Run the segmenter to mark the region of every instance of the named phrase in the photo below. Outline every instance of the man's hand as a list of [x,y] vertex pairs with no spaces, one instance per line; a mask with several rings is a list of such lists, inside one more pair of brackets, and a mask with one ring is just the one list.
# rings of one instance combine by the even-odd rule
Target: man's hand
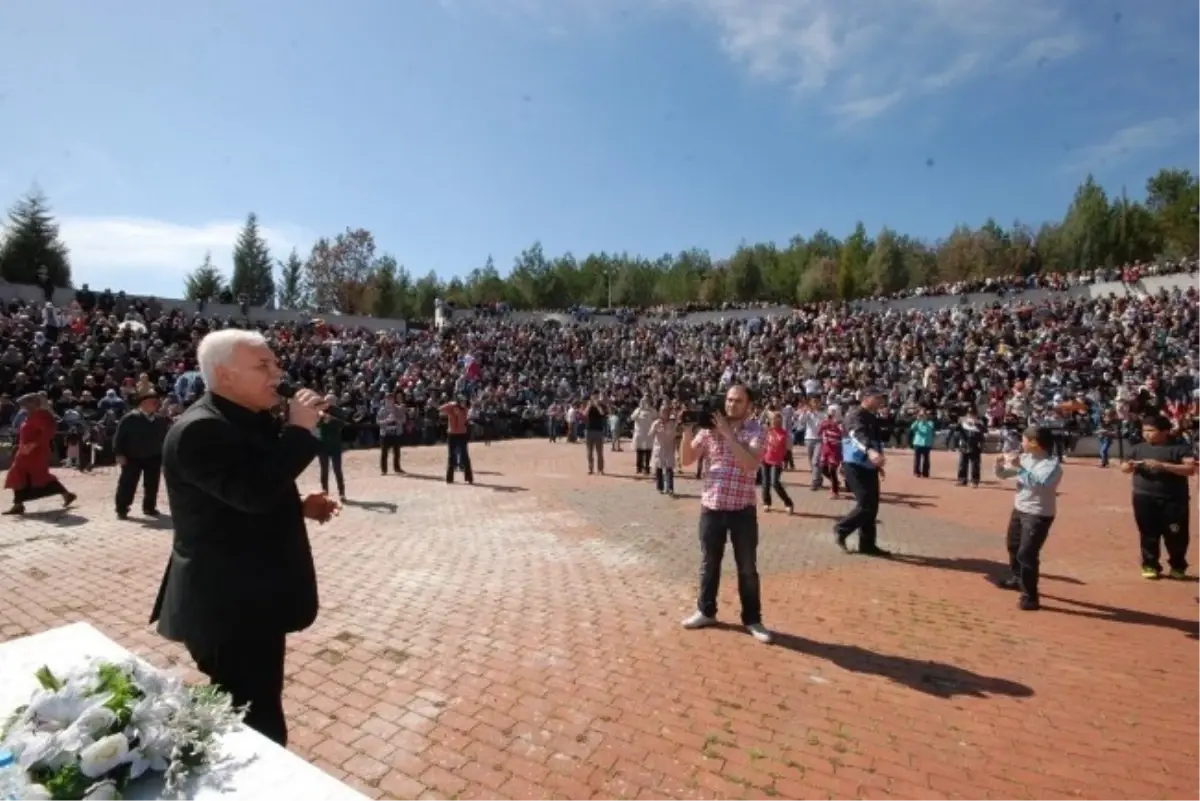
[[1120,469],[1122,473],[1129,474],[1133,474],[1140,463],[1133,461],[1126,461],[1121,463]]
[[324,524],[340,511],[340,505],[324,493],[311,493],[302,500],[303,517]]
[[728,420],[721,413],[714,413],[712,417],[715,432],[728,439],[734,438],[734,433]]
[[116,458],[116,463],[120,466],[124,466],[128,464],[128,458],[122,455],[118,455]]
[[312,431],[319,421],[321,413],[326,407],[323,397],[309,389],[300,389],[288,402],[288,424],[297,426]]
[[1163,464],[1161,461],[1152,459],[1148,459],[1140,461],[1140,466],[1148,472],[1156,472],[1162,468]]
[[886,457],[881,453],[872,450],[868,452],[868,459],[872,465],[881,470],[886,464]]

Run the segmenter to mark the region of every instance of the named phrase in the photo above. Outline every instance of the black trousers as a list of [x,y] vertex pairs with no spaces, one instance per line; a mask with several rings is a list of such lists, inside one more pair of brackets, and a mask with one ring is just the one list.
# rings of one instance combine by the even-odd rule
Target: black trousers
[[286,638],[284,634],[261,634],[241,636],[204,644],[188,643],[187,647],[199,670],[207,676],[212,684],[229,693],[235,705],[250,704],[245,719],[245,724],[279,745],[286,747],[288,732],[282,701]]
[[1170,568],[1185,572],[1188,566],[1186,555],[1190,541],[1190,522],[1191,512],[1189,499],[1176,500],[1135,493],[1132,498],[1133,513],[1140,535],[1142,566],[1161,572],[1161,546],[1165,544]]
[[877,533],[876,524],[880,503],[880,488],[878,470],[843,462],[843,470],[847,488],[854,496],[856,503],[853,509],[835,525],[834,529],[838,536],[844,539],[858,530],[858,547],[860,551],[869,551],[877,547]]
[[401,445],[402,437],[397,434],[388,434],[381,437],[380,460],[380,469],[383,474],[387,474],[388,470],[388,455],[391,454],[392,470],[397,473],[402,472],[401,463]]
[[786,506],[790,509],[794,505],[782,482],[783,470],[783,465],[771,465],[765,464],[761,467],[763,472],[762,495],[764,504],[770,506],[772,502],[772,488]]
[[982,453],[972,453],[960,452],[958,462],[957,480],[960,485],[966,485],[969,479],[971,484],[979,485],[981,477],[981,467]]
[[462,469],[465,480],[469,483],[473,483],[473,475],[468,446],[468,434],[448,434],[448,454],[446,472],[446,483],[452,483],[454,479],[454,473],[456,469]]
[[928,478],[930,474],[931,452],[931,448],[927,446],[913,446],[913,475]]
[[650,471],[651,455],[652,449],[636,449],[636,473],[649,475]]
[[118,513],[127,513],[131,507],[140,479],[143,487],[142,508],[144,512],[156,511],[161,472],[161,456],[148,459],[127,460],[126,464],[121,466],[116,489],[115,504]]
[[345,496],[345,485],[343,469],[343,453],[340,449],[336,450],[324,448],[318,452],[319,474],[320,484],[323,492],[328,493],[329,489],[329,476],[331,467],[339,496]]
[[1012,576],[1017,579],[1023,596],[1033,599],[1038,599],[1038,587],[1040,572],[1040,553],[1046,541],[1054,518],[1025,513],[1014,509],[1011,515],[1006,538]]
[[738,588],[743,626],[762,623],[760,580],[757,568],[757,549],[759,534],[755,507],[751,507],[734,511],[721,511],[702,509],[699,524],[699,536],[702,558],[701,562],[698,609],[704,615],[715,618],[717,614],[717,600],[721,574],[721,567],[727,539],[732,545],[738,577]]

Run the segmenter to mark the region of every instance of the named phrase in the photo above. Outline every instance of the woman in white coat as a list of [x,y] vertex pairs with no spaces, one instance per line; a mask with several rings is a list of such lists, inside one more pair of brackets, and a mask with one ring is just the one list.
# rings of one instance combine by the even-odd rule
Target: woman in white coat
[[656,419],[656,415],[648,398],[643,398],[639,406],[632,414],[634,448],[636,453],[636,472],[640,475],[649,475],[651,466],[651,454],[653,446],[653,441],[651,435],[651,428]]
[[657,490],[661,493],[674,497],[674,473],[676,461],[676,441],[678,426],[668,406],[664,405],[657,419],[653,421],[649,428],[649,436],[652,443],[651,462],[654,469]]

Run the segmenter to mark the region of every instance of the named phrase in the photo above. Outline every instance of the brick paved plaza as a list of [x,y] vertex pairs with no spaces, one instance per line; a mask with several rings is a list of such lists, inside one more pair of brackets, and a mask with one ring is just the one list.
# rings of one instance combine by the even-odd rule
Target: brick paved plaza
[[[833,545],[829,527],[849,503],[806,490],[807,472],[789,474],[799,514],[764,514],[760,553],[766,622],[780,634],[774,646],[759,645],[736,626],[686,633],[677,624],[692,608],[697,567],[695,480],[680,481],[683,498],[666,500],[633,475],[633,453],[610,454],[609,476],[587,477],[581,445],[514,442],[472,446],[478,485],[444,485],[442,448],[406,451],[407,476],[380,477],[373,453],[347,454],[351,504],[333,524],[311,528],[324,605],[316,626],[291,640],[287,700],[294,751],[374,797],[511,798],[992,797],[1197,798],[1198,726],[1197,583],[1142,581],[1125,477],[1083,461],[1068,465],[1058,519],[1044,554],[1044,611],[1020,613],[1015,595],[992,588],[986,577],[1001,570],[1011,490],[990,482],[976,490],[954,487],[950,455],[937,454],[933,480],[910,479],[898,453],[885,486],[880,542],[902,556],[888,562],[843,555]],[[85,477],[59,472],[82,500],[76,511],[40,511],[0,525],[0,635],[7,639],[83,619],[157,664],[191,668],[186,656],[145,625],[169,550],[169,525],[115,521],[110,502],[115,473]],[[739,620],[732,557],[727,556],[721,618]],[[300,480],[304,489],[316,488],[316,466]]]

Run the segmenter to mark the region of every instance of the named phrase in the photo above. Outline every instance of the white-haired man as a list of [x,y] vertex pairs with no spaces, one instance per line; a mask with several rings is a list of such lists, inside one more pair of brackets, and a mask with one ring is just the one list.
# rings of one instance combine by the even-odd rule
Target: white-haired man
[[278,391],[282,373],[267,341],[257,332],[228,329],[207,334],[198,347],[198,362],[207,390],[173,425],[163,446],[163,473],[175,528],[172,552],[151,618],[165,638],[185,644],[200,670],[241,704],[251,704],[245,723],[280,744],[286,744],[287,730],[282,704],[286,634],[305,629],[315,621],[318,608],[317,582],[304,518],[325,522],[336,510],[336,504],[320,493],[301,499],[294,482],[316,456],[319,444],[313,433],[326,402],[319,394],[301,389],[287,401],[286,423],[282,427],[270,411],[280,402]]

